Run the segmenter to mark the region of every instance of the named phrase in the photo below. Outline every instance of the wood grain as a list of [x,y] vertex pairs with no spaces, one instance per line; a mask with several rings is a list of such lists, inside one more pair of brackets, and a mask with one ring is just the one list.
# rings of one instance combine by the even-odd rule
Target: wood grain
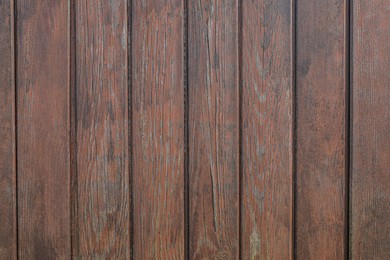
[[183,1],[177,0],[156,1],[152,0],[144,1],[133,1],[132,12],[132,111],[133,123],[132,127],[133,163],[132,179],[133,177],[134,253],[134,259],[184,259],[185,246],[184,241],[184,79],[183,60],[184,56],[183,45]]
[[128,81],[127,38],[127,4],[125,0],[100,1],[86,0],[76,1],[75,11],[76,15],[76,103],[77,169],[77,211],[75,216],[76,228],[74,247],[74,257],[80,258],[119,259],[128,259],[130,255],[130,198],[128,136]]
[[239,253],[239,102],[238,67],[238,4],[236,0],[220,1],[189,1],[188,43],[189,53],[188,60],[189,72],[189,181],[190,213],[189,217],[190,249],[190,259],[238,259]]
[[17,165],[18,179],[19,259],[66,259],[70,258],[70,174],[69,145],[69,54],[68,1],[64,0],[55,1],[47,0],[39,1],[16,1],[17,15],[17,42],[17,144],[18,158]]
[[292,180],[293,176],[292,165],[293,100],[292,75],[292,47],[291,0],[260,0],[256,1],[244,0],[242,4],[242,100],[242,176],[243,180],[242,195],[242,259],[292,259]]
[[389,44],[390,38],[390,2],[385,0],[368,1],[356,0],[353,4],[353,62],[352,91],[353,95],[352,132],[351,205],[351,258],[356,259],[390,259],[390,174],[390,90],[389,86],[390,82],[390,48]]
[[343,259],[345,255],[345,234],[346,168],[346,73],[345,69],[346,45],[346,1],[342,0],[323,1],[319,0],[302,0],[297,3],[297,79],[296,109],[297,123],[297,151],[296,236],[296,255],[298,259]]
[[0,2],[0,51],[1,55],[0,66],[0,80],[1,84],[0,91],[0,186],[0,198],[0,259],[16,259],[17,255],[16,218],[16,151],[15,147],[16,143],[15,136],[15,96],[14,63],[14,6],[13,1],[7,0]]

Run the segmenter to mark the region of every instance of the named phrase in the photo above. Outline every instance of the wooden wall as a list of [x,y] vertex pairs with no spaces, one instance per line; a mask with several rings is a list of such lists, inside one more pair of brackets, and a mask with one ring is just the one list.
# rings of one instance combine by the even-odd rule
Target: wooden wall
[[0,8],[0,259],[323,259],[390,259],[390,23],[390,3],[386,0],[125,0],[96,1],[89,0],[2,0]]

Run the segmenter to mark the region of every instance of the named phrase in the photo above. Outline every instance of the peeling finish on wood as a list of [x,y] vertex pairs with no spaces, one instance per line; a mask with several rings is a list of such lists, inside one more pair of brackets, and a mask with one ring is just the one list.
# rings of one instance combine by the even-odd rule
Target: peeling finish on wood
[[351,179],[351,258],[356,259],[390,259],[390,114],[390,44],[390,2],[386,0],[367,1],[353,0],[353,49],[352,104],[353,110],[352,115],[352,156]]
[[189,8],[189,73],[189,144],[190,224],[189,228],[190,238],[190,259],[238,259],[239,253],[239,109],[238,58],[238,5],[237,0],[217,1],[190,1]]
[[319,0],[300,0],[297,6],[297,99],[296,103],[297,131],[297,155],[296,231],[296,255],[298,259],[343,259],[345,255],[345,242],[346,160],[346,91],[345,50],[346,32],[345,27],[346,1],[342,0],[323,1]]
[[242,202],[242,259],[292,259],[292,187],[292,128],[293,116],[292,104],[293,100],[292,81],[292,47],[291,2],[287,0],[272,0],[256,1],[244,0],[242,4],[243,24],[242,46],[243,50],[242,65],[242,174],[243,181]]
[[76,2],[76,125],[77,195],[75,220],[77,233],[74,243],[74,258],[122,259],[130,258],[130,202],[128,146],[128,122],[127,29],[127,4],[125,0],[100,1],[81,0]]
[[39,1],[16,1],[17,13],[16,41],[17,47],[17,139],[17,167],[18,181],[19,251],[19,259],[70,259],[70,190],[69,125],[70,120],[69,107],[69,70],[68,1],[64,0],[53,1],[49,0]]
[[17,255],[16,218],[16,172],[15,125],[15,92],[14,69],[14,10],[13,1],[9,0],[0,1],[0,52],[1,56],[0,63],[0,148],[0,218],[0,259],[16,259]]
[[167,0],[163,1],[145,0],[143,1],[133,1],[132,14],[132,108],[133,127],[132,125],[133,165],[132,178],[133,182],[134,250],[134,259],[183,259],[185,250],[184,237],[184,126],[184,76],[183,23],[184,19],[183,0]]

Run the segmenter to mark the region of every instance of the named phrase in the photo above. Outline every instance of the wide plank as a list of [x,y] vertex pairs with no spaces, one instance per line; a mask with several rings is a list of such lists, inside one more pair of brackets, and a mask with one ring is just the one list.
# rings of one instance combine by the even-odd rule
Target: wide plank
[[1,55],[0,64],[0,80],[1,84],[0,91],[0,186],[0,219],[0,259],[16,259],[17,255],[16,218],[16,169],[15,115],[15,101],[14,46],[14,2],[10,0],[5,0],[0,2],[0,51]]
[[297,51],[296,62],[296,139],[296,168],[296,258],[301,259],[343,259],[346,255],[346,234],[347,226],[346,222],[347,170],[347,156],[346,115],[347,111],[346,92],[347,73],[346,68],[347,44],[346,25],[347,1],[343,0],[302,0],[297,2],[296,47]]
[[189,132],[189,232],[190,250],[189,255],[191,259],[238,259],[239,255],[239,97],[238,70],[238,2],[234,0],[221,1],[217,0],[210,1],[189,1],[188,12],[188,60],[189,68],[188,72]]
[[242,101],[241,107],[242,124],[241,143],[242,195],[241,210],[242,222],[241,227],[242,259],[292,259],[292,242],[293,178],[293,75],[292,71],[293,61],[292,46],[293,42],[292,29],[292,0],[243,0],[242,5]]
[[361,0],[353,0],[352,49],[352,114],[351,131],[352,137],[351,192],[351,214],[350,218],[351,232],[351,251],[350,256],[354,259],[390,259],[390,114],[390,44],[390,2],[386,0],[365,1]]
[[184,127],[184,56],[183,39],[184,5],[182,0],[146,0],[132,2],[132,71],[132,105],[132,172],[133,206],[132,210],[134,218],[133,231],[134,236],[133,247],[133,253],[134,259],[184,259],[185,249],[184,210],[184,160],[185,156]]
[[69,151],[70,145],[69,124],[70,120],[69,93],[70,87],[69,74],[69,6],[67,0],[41,0],[39,1],[15,1],[16,9],[17,78],[17,139],[18,209],[18,241],[19,259],[69,259],[71,255],[70,212],[70,164]]
[[88,0],[76,1],[75,10],[75,20],[76,42],[75,47],[76,85],[75,89],[76,103],[75,115],[76,125],[75,129],[76,147],[76,166],[74,196],[75,200],[73,257],[78,258],[123,259],[130,259],[130,201],[128,125],[128,74],[127,41],[128,31],[127,0],[98,1]]

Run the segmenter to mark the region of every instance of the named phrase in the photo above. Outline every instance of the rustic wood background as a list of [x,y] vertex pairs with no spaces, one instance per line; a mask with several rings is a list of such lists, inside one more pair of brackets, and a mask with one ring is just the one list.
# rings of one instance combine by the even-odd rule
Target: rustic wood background
[[0,0],[0,259],[347,259],[390,259],[390,0],[55,0]]

